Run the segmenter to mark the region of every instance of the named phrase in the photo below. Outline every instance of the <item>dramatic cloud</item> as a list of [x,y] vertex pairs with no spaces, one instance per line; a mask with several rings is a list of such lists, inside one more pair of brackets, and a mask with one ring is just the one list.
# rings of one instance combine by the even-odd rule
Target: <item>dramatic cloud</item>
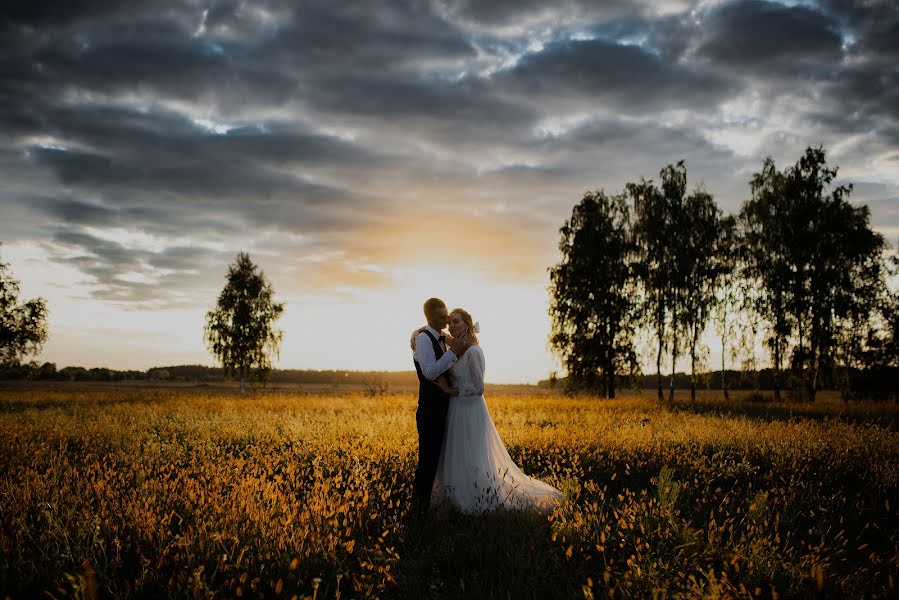
[[788,74],[807,77],[830,71],[841,60],[843,40],[836,22],[833,18],[804,6],[787,7],[774,2],[750,0],[725,5],[719,9],[711,12],[703,24],[705,35],[697,54],[727,68],[753,72],[760,75],[771,74]]
[[604,188],[612,194],[639,177],[656,178],[663,165],[685,158],[691,187],[702,182],[725,210],[736,211],[748,194],[747,181],[768,155],[785,167],[809,145],[823,145],[844,182],[856,183],[853,199],[871,205],[874,226],[894,240],[899,236],[899,70],[899,14],[893,1],[768,2],[755,0],[646,2],[410,0],[383,2],[185,0],[169,2],[81,0],[61,3],[7,2],[0,17],[0,238],[8,249],[29,249],[29,268],[64,278],[55,306],[85,298],[127,308],[202,307],[217,292],[226,265],[241,248],[252,251],[285,294],[318,302],[363,302],[366,294],[400,288],[428,265],[461,280],[474,273],[545,296],[546,268],[556,260],[557,230],[585,190]]
[[673,110],[686,108],[711,109],[721,100],[739,88],[727,81],[672,63],[637,45],[625,45],[610,41],[597,39],[593,40],[558,42],[523,57],[516,67],[503,77],[511,91],[529,96],[535,94],[544,102],[576,99],[583,110],[595,105],[622,114],[643,114],[650,111]]

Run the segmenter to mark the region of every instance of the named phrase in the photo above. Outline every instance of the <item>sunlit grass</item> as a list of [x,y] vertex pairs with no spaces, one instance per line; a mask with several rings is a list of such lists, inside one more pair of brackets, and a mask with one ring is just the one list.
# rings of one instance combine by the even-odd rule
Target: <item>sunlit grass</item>
[[123,596],[368,597],[650,597],[661,594],[691,597],[856,596],[893,597],[899,565],[899,440],[896,405],[721,403],[709,395],[694,404],[679,399],[674,407],[659,406],[651,393],[610,401],[542,396],[488,396],[491,413],[512,456],[526,472],[565,490],[567,499],[549,518],[531,514],[451,515],[423,525],[408,520],[416,447],[414,395],[317,395],[270,393],[242,399],[230,393],[148,388],[128,390],[0,391],[0,592],[16,597],[41,593]]

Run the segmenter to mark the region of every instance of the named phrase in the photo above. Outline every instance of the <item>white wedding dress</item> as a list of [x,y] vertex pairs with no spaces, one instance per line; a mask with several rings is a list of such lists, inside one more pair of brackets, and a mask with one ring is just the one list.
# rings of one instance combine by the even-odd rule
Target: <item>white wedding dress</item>
[[453,378],[452,386],[459,388],[459,395],[451,397],[448,408],[444,441],[435,479],[433,500],[437,507],[453,506],[462,512],[471,514],[498,509],[533,509],[548,512],[555,508],[563,493],[550,485],[527,476],[513,462],[498,434],[488,410],[484,397],[484,381],[485,359],[482,348],[476,345],[466,351],[450,370]]

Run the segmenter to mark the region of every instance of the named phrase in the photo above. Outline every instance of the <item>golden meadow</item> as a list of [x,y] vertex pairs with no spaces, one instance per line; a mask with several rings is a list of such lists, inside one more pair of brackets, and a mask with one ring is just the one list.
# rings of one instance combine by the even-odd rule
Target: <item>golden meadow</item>
[[648,393],[611,400],[487,391],[489,409],[512,456],[525,471],[564,489],[567,498],[554,514],[498,513],[481,516],[445,515],[423,525],[407,520],[416,452],[413,392],[371,396],[361,391],[270,390],[242,398],[227,389],[57,387],[0,390],[0,595],[54,597],[513,598],[814,597],[895,597],[899,564],[899,438],[896,405],[846,405],[831,397],[815,404],[721,403],[711,391],[694,404],[679,399],[674,406],[662,406]]

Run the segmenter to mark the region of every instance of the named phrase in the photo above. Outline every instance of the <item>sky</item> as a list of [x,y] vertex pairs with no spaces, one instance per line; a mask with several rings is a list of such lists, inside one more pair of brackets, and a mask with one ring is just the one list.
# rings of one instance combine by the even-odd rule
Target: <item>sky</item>
[[[467,309],[480,321],[489,382],[535,382],[561,367],[547,346],[548,268],[559,261],[559,229],[587,190],[618,193],[629,180],[656,179],[663,166],[685,159],[689,186],[704,185],[725,213],[736,212],[749,195],[748,181],[769,155],[781,169],[798,160],[807,146],[823,145],[842,182],[855,184],[850,200],[870,206],[872,226],[895,245],[899,237],[899,14],[894,1],[815,2],[701,1],[392,0],[380,2],[77,0],[53,3],[18,1],[3,4],[0,29],[0,254],[10,265],[26,297],[43,296],[48,301],[50,337],[38,359],[65,365],[141,370],[164,364],[214,364],[203,342],[203,322],[224,284],[228,265],[243,250],[259,265],[285,304],[280,368],[411,370],[410,332],[424,322],[420,305],[431,295]],[[717,364],[715,343],[709,339],[711,363]]]

